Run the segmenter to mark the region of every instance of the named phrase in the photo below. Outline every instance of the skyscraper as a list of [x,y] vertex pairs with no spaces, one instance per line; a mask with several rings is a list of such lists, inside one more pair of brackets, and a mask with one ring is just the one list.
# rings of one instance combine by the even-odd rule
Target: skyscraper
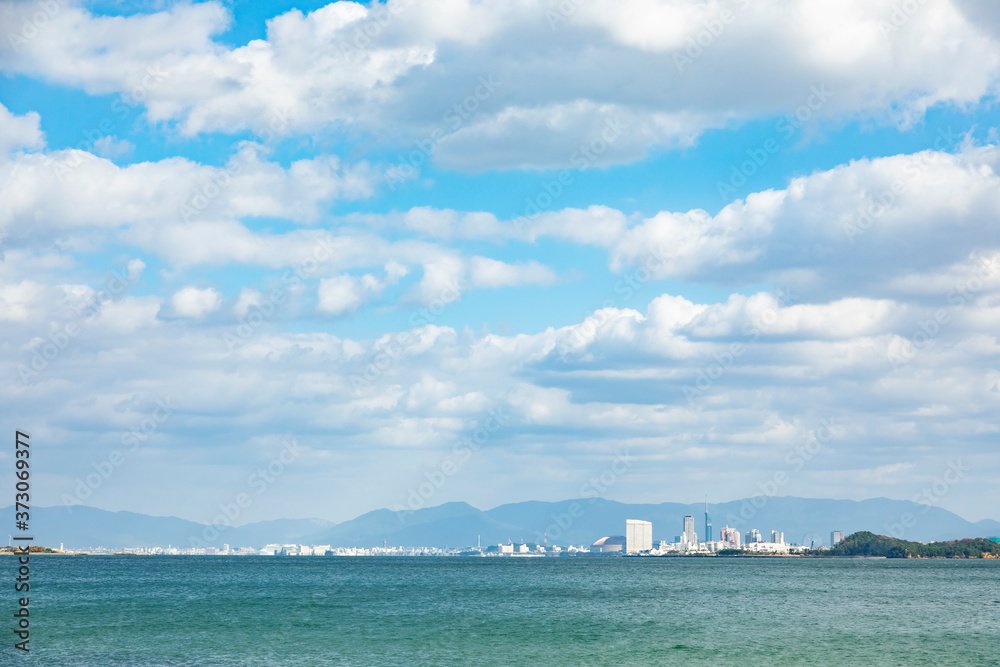
[[705,539],[706,543],[712,541],[712,526],[711,519],[708,513],[707,499],[706,497],[705,508]]
[[626,553],[638,553],[644,551],[649,551],[652,547],[652,526],[651,522],[639,520],[628,519],[626,522]]
[[844,539],[844,535],[843,531],[831,531],[831,546],[835,546]]
[[731,528],[727,525],[720,529],[720,540],[726,543],[733,548],[739,548],[741,545],[741,535],[738,529]]
[[698,541],[694,526],[693,517],[689,515],[684,517],[684,531],[682,537],[682,543],[693,545],[697,545]]

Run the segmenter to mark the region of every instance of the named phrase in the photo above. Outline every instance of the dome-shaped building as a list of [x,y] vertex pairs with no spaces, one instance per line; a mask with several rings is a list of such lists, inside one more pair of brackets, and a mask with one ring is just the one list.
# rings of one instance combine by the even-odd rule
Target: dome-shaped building
[[593,543],[590,548],[590,553],[610,553],[623,551],[626,543],[626,538],[623,536],[605,536]]

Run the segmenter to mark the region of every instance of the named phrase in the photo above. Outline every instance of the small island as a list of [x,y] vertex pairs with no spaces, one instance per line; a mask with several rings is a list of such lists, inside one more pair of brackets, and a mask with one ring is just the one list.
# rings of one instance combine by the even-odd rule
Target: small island
[[[906,541],[866,531],[861,531],[848,536],[832,548],[803,550],[799,555],[809,557],[818,557],[833,558],[839,557],[862,558],[866,557],[901,558],[946,558],[989,559],[1000,558],[1000,543],[989,539],[981,538],[926,543]],[[717,552],[717,556],[762,556],[759,554],[739,549],[725,549]]]
[[993,539],[979,538],[959,540],[952,540],[948,542],[909,542],[884,535],[877,535],[866,530],[849,535],[832,548],[816,549],[804,549],[796,553],[786,554],[761,553],[742,549],[723,549],[715,553],[716,556],[739,556],[757,558],[779,558],[783,556],[825,558],[1000,558],[1000,543]]
[[910,558],[1000,558],[1000,543],[984,538],[967,539],[943,542],[932,542],[927,544],[902,540],[865,531],[860,531],[849,536],[832,548],[814,553],[819,556]]

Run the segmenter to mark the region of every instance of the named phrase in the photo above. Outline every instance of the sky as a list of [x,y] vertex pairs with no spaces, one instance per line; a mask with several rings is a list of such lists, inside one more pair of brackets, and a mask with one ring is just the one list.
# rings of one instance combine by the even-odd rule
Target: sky
[[[626,502],[721,502],[763,494],[852,499],[889,497],[944,507],[968,519],[1000,518],[1000,223],[999,136],[1000,8],[991,0],[409,0],[381,3],[2,1],[0,5],[0,354],[3,427],[31,434],[33,503],[172,515],[209,524],[222,513],[238,524],[282,517],[344,521],[376,508],[415,509],[460,500],[485,510],[503,503],[599,496]],[[13,466],[13,447],[0,451],[3,466]]]

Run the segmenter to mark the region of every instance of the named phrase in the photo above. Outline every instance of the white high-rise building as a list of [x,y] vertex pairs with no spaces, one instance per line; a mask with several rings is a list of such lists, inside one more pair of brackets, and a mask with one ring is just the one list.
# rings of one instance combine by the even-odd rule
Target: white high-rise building
[[694,528],[694,520],[692,516],[684,516],[684,529],[682,537],[682,543],[690,545],[697,545],[698,541],[697,535]]
[[844,535],[843,531],[831,531],[831,546],[835,546],[844,539]]
[[771,542],[777,544],[784,544],[784,539],[783,532],[771,530]]
[[648,551],[652,549],[652,522],[630,519],[626,521],[626,553],[638,553],[644,551]]

